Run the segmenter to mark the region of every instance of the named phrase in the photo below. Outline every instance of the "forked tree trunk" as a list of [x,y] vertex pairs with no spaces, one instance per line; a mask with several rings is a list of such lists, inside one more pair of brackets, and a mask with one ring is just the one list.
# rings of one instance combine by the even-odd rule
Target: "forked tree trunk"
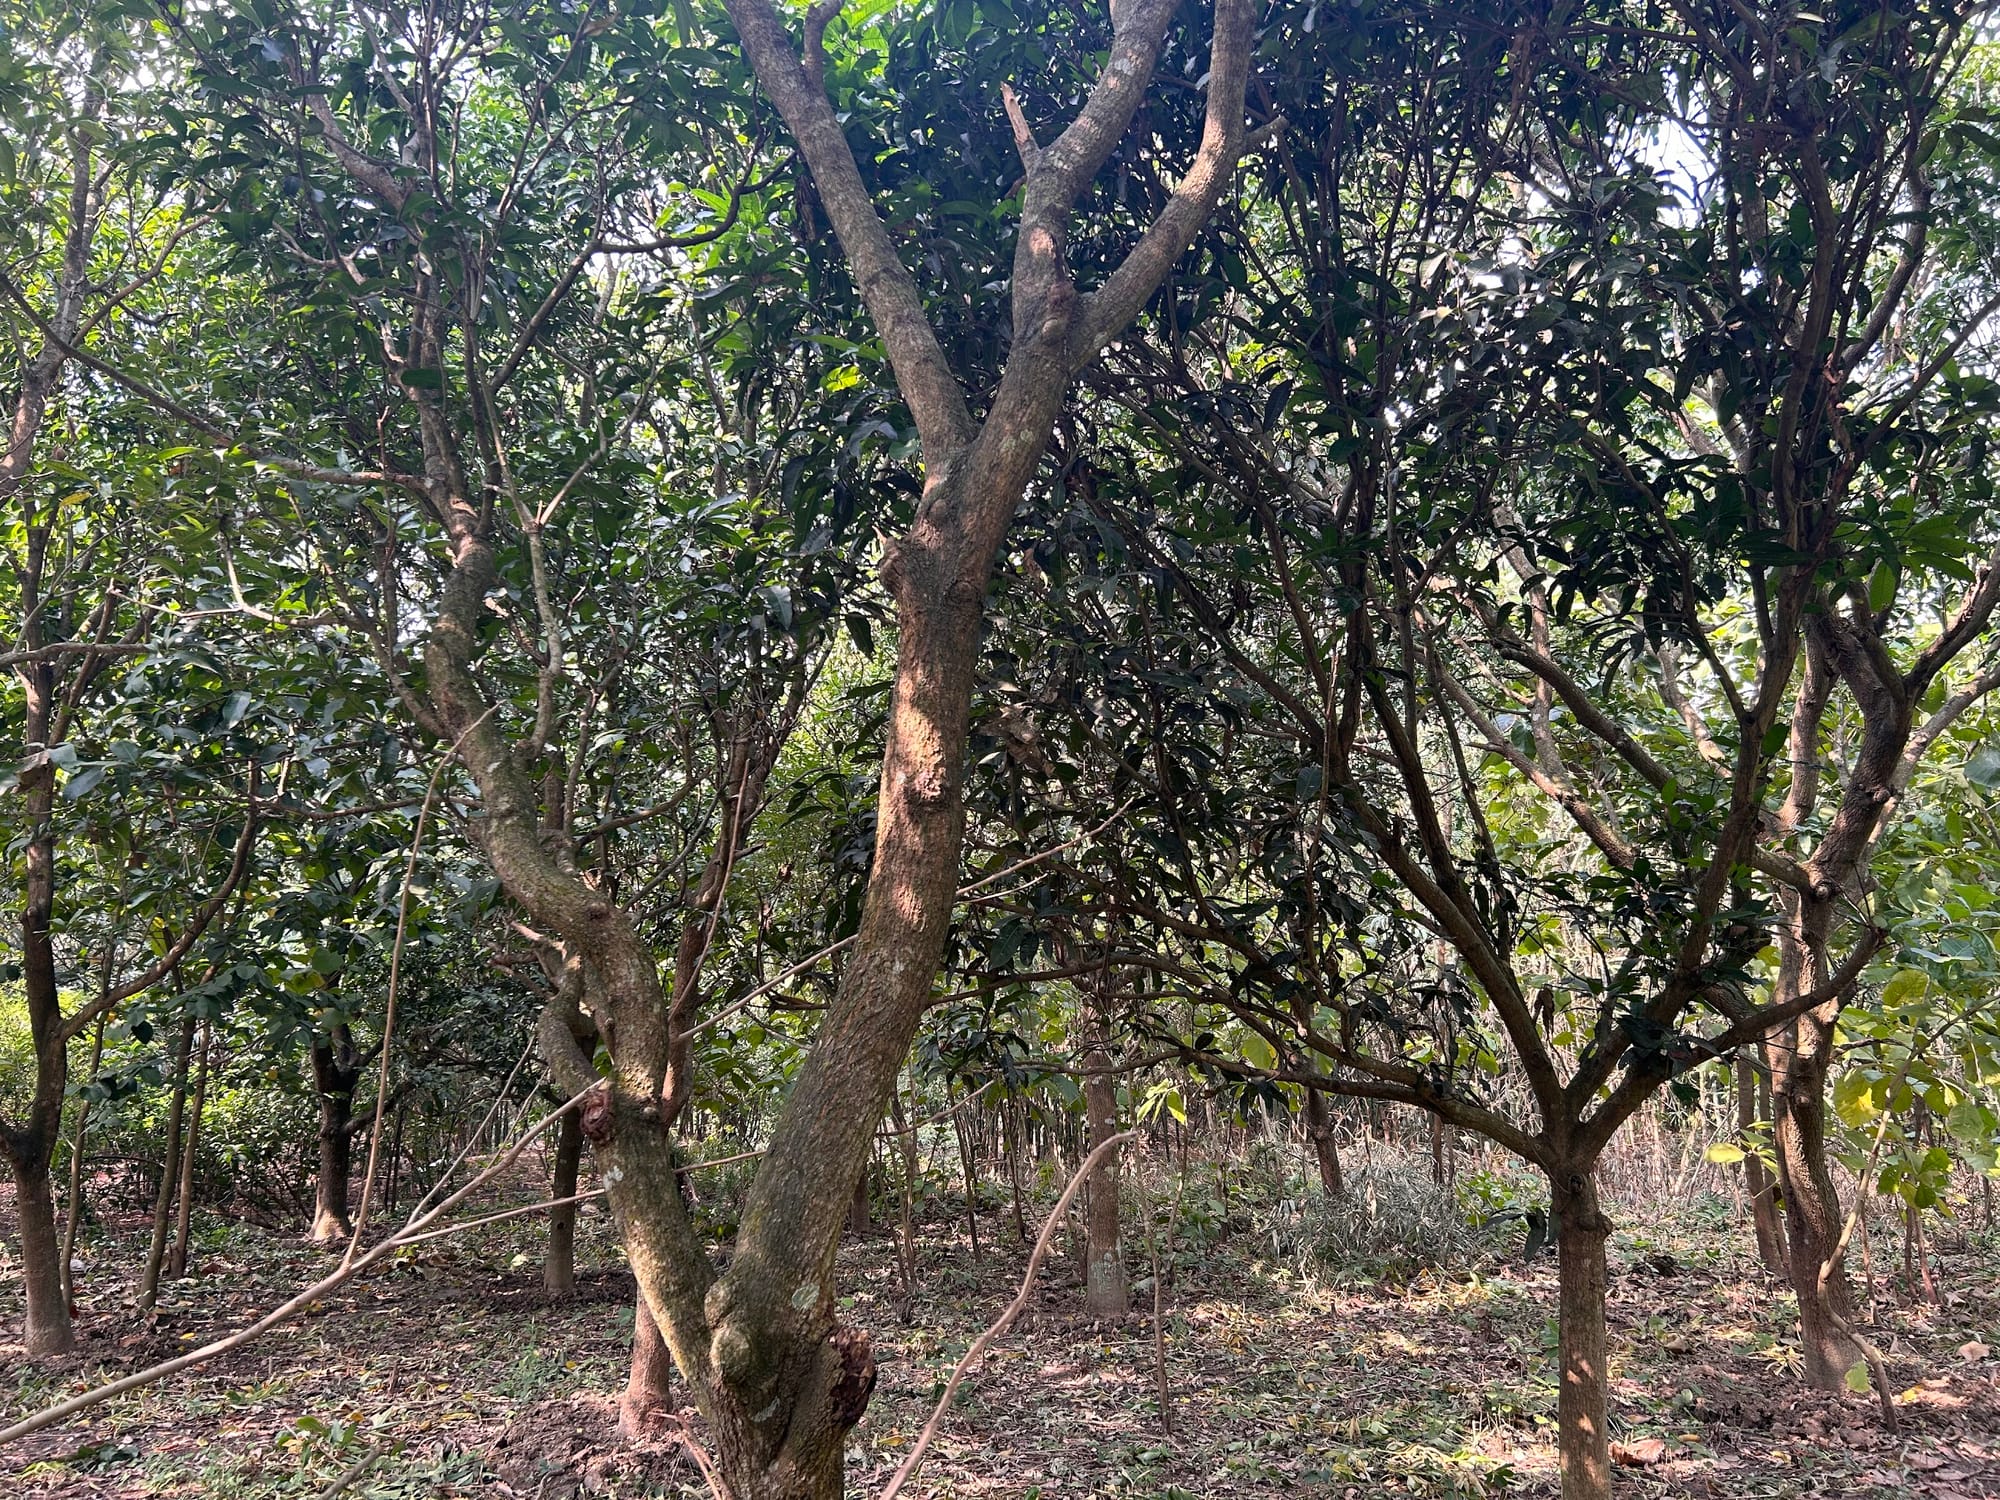
[[[550,1210],[547,1249],[544,1265],[544,1288],[551,1297],[568,1297],[575,1292],[574,1252],[575,1234],[579,1204],[569,1203]],[[574,1196],[577,1191],[583,1136],[577,1112],[572,1110],[565,1114],[559,1127],[553,1163],[551,1197],[557,1199]]]
[[[1746,1145],[1743,1166],[1746,1194],[1748,1198],[1760,1257],[1767,1270],[1776,1275],[1786,1275],[1788,1265],[1784,1226],[1780,1214],[1776,1182],[1764,1159]],[[1747,1048],[1736,1060],[1736,1077],[1739,1132],[1747,1139],[1761,1122],[1768,1122],[1770,1115],[1770,1093],[1768,1075],[1757,1068]]]
[[[1124,1318],[1130,1311],[1130,1288],[1122,1254],[1119,1149],[1112,1149],[1093,1172],[1087,1184],[1085,1306],[1091,1317]],[[1086,1155],[1118,1133],[1116,1086],[1109,1071],[1110,1061],[1105,1046],[1101,1018],[1089,1013],[1082,1021],[1085,1043],[1083,1088],[1088,1129]]]
[[[481,842],[503,886],[573,954],[618,1033],[603,1090],[554,1008],[546,1009],[540,1035],[565,1089],[591,1092],[583,1129],[603,1163],[633,1271],[705,1419],[721,1484],[737,1500],[839,1500],[844,1439],[865,1412],[877,1373],[867,1334],[839,1323],[833,1277],[851,1192],[934,988],[957,900],[965,821],[962,787],[987,585],[1011,520],[1042,464],[1053,426],[1073,377],[1136,317],[1211,214],[1244,141],[1243,100],[1255,15],[1245,0],[1218,0],[1202,144],[1152,229],[1086,299],[1065,266],[1068,215],[1125,133],[1148,88],[1175,0],[1123,0],[1104,70],[1072,125],[1046,149],[1024,144],[1023,208],[1010,290],[1014,343],[983,417],[976,420],[860,171],[819,75],[827,5],[808,16],[805,57],[771,0],[727,0],[739,42],[806,161],[919,430],[925,489],[906,532],[885,547],[883,579],[895,602],[898,637],[878,793],[874,854],[851,954],[787,1097],[745,1201],[728,1268],[718,1276],[677,1196],[660,1084],[687,1077],[681,992],[666,1007],[656,960],[628,914],[553,858],[535,818],[536,795],[473,672],[497,563],[444,406],[419,390],[426,488],[450,535],[453,559],[423,656],[432,706],[482,793]],[[441,303],[419,307],[411,346],[441,363],[445,324]],[[402,186],[370,169],[397,203]]]
[[170,1101],[161,1180],[154,1211],[151,1240],[138,1294],[138,1307],[142,1312],[155,1306],[165,1253],[180,1160],[183,1118],[187,1096],[189,1063],[197,1022],[190,1014],[183,1022],[175,1058],[173,1090]]
[[1606,1303],[1608,1280],[1606,1243],[1611,1226],[1600,1209],[1592,1168],[1584,1167],[1552,1176],[1552,1212],[1556,1225],[1559,1260],[1559,1454],[1563,1500],[1604,1500],[1610,1493]]
[[1840,1203],[1826,1157],[1825,1086],[1833,1029],[1832,1006],[1800,1017],[1771,1050],[1774,1063],[1774,1140],[1784,1202],[1789,1278],[1798,1300],[1804,1379],[1815,1388],[1828,1391],[1842,1390],[1848,1371],[1863,1358],[1862,1351],[1842,1328],[1853,1316],[1852,1294],[1839,1246],[1842,1225]]

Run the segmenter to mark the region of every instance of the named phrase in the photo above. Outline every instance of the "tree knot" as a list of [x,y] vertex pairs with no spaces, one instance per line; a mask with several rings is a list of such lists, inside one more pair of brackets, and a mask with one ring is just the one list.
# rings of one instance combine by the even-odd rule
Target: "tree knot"
[[600,1081],[587,1094],[581,1107],[580,1128],[586,1140],[595,1148],[600,1148],[609,1143],[614,1132],[614,1115],[609,1082]]

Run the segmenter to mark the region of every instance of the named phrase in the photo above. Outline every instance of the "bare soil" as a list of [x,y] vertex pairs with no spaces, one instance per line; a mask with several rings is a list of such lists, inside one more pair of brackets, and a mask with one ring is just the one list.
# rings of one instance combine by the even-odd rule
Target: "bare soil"
[[[1389,1279],[1337,1278],[1245,1226],[1205,1244],[1176,1246],[1163,1326],[1171,1430],[1159,1410],[1149,1289],[1126,1322],[1087,1321],[1069,1265],[1047,1270],[1036,1306],[970,1377],[912,1493],[935,1497],[1158,1497],[1554,1495],[1553,1262],[1500,1256]],[[556,1303],[543,1294],[532,1220],[419,1247],[254,1345],[0,1451],[0,1494],[23,1497],[234,1497],[345,1496],[674,1496],[703,1494],[671,1421],[636,1446],[618,1439],[613,1398],[623,1381],[632,1292],[604,1218],[593,1210],[581,1225],[579,1295]],[[1874,1327],[1891,1363],[1900,1433],[1887,1433],[1873,1396],[1804,1391],[1785,1297],[1728,1229],[1711,1218],[1624,1231],[1613,1240],[1614,1431],[1627,1496],[2000,1498],[2000,1248],[1990,1236],[1949,1239],[1941,1266],[1942,1306],[1906,1305],[1877,1281]],[[79,1279],[79,1354],[30,1365],[19,1342],[20,1277],[11,1245],[0,1251],[0,1404],[9,1419],[237,1327],[327,1270],[327,1252],[252,1228],[206,1224],[192,1278],[169,1286],[154,1317],[137,1319],[124,1280],[143,1255],[142,1224],[128,1219],[90,1243]],[[925,1228],[912,1324],[902,1325],[891,1241],[880,1231],[843,1252],[844,1318],[873,1332],[882,1378],[849,1454],[849,1494],[875,1495],[927,1418],[953,1362],[1010,1296],[1026,1254],[1002,1216],[982,1223],[982,1258],[941,1216]]]

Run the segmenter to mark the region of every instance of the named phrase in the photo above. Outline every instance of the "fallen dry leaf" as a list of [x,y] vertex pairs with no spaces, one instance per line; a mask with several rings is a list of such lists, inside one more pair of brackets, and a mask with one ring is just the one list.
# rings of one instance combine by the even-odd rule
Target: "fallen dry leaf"
[[1960,1359],[1968,1363],[1975,1363],[1988,1357],[1992,1351],[1988,1345],[1978,1340],[1973,1340],[1960,1345],[1956,1351]]
[[1647,1438],[1628,1444],[1614,1441],[1609,1450],[1614,1463],[1631,1467],[1642,1467],[1655,1465],[1661,1462],[1666,1454],[1666,1443],[1660,1438]]

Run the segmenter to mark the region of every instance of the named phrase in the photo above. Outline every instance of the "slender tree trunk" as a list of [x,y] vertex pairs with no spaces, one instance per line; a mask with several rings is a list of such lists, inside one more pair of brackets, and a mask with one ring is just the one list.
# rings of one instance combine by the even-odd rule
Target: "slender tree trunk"
[[672,1357],[642,1294],[635,1299],[634,1331],[627,1385],[620,1402],[619,1419],[620,1432],[630,1441],[646,1436],[669,1410],[668,1385],[672,1370]]
[[[54,768],[45,761],[20,774],[17,790],[24,824],[31,830],[25,851],[21,931],[22,979],[36,1054],[35,1090],[25,1122],[0,1126],[0,1146],[16,1182],[25,1287],[24,1347],[31,1357],[70,1353],[75,1348],[54,1221],[51,1157],[59,1134],[68,1078],[67,1042],[52,937],[56,881],[54,822]],[[30,749],[42,749],[50,732],[54,679],[46,662],[20,668],[26,705],[25,742]],[[19,422],[6,463],[25,455]]]
[[1779,1208],[1776,1182],[1764,1159],[1746,1144],[1761,1122],[1770,1120],[1769,1078],[1756,1065],[1747,1049],[1737,1057],[1735,1069],[1739,1133],[1746,1139],[1743,1171],[1759,1254],[1767,1270],[1776,1275],[1786,1275],[1788,1263],[1784,1228]]
[[[1123,1318],[1130,1312],[1130,1286],[1122,1255],[1119,1150],[1113,1149],[1096,1168],[1087,1182],[1085,1306],[1092,1317]],[[1101,1018],[1092,1013],[1082,1019],[1085,1048],[1082,1059],[1085,1070],[1083,1088],[1088,1129],[1086,1155],[1118,1133],[1116,1086],[1111,1077]]]
[[1608,1280],[1606,1244],[1611,1226],[1600,1209],[1592,1168],[1583,1168],[1552,1176],[1552,1210],[1556,1221],[1559,1257],[1559,1340],[1561,1367],[1559,1397],[1559,1451],[1563,1500],[1604,1500],[1610,1493],[1606,1303]]
[[179,1165],[183,1118],[187,1095],[190,1058],[196,1024],[195,1018],[190,1014],[183,1022],[174,1065],[174,1079],[169,1111],[161,1181],[154,1211],[151,1241],[139,1288],[138,1306],[141,1311],[149,1310],[155,1305],[165,1253]]
[[[571,1203],[550,1210],[547,1247],[544,1265],[544,1288],[551,1297],[569,1297],[575,1292],[574,1252],[575,1234],[579,1205]],[[573,1196],[577,1192],[583,1137],[577,1111],[572,1110],[565,1114],[559,1127],[553,1163],[551,1197],[558,1199]]]
[[1325,1099],[1317,1089],[1308,1089],[1306,1107],[1307,1130],[1312,1146],[1323,1192],[1331,1199],[1342,1200],[1346,1195],[1343,1171],[1330,1110]]
[[1842,1390],[1847,1372],[1862,1358],[1862,1351],[1839,1325],[1853,1316],[1853,1300],[1843,1261],[1836,1253],[1842,1226],[1841,1206],[1827,1161],[1825,1133],[1825,1085],[1834,1023],[1833,1006],[1801,1017],[1770,1050],[1773,1060],[1774,1141],[1784,1202],[1789,1277],[1798,1301],[1805,1380],[1817,1390]]
[[863,1238],[869,1231],[871,1220],[869,1169],[866,1165],[857,1181],[850,1204],[847,1222],[847,1233],[852,1238]]
[[906,1327],[913,1321],[915,1284],[917,1266],[914,1236],[914,1206],[916,1186],[919,1179],[919,1150],[914,1127],[907,1123],[901,1101],[901,1090],[897,1088],[891,1092],[890,1104],[892,1125],[902,1153],[903,1167],[899,1182],[900,1218],[897,1245],[897,1266],[901,1289],[898,1318]]
[[1009,1101],[1004,1119],[1009,1141],[1007,1160],[1012,1201],[1013,1220],[1018,1243],[1027,1244],[1022,1182],[1023,1159],[1026,1149],[1026,1144],[1021,1126],[1019,1101]]
[[[86,1094],[78,1100],[71,1144],[60,1263],[64,1301],[67,1305],[75,1302],[74,1274],[73,1270],[76,1238],[84,1204],[84,1174],[86,1126],[90,1108],[90,1097]],[[94,1027],[88,1074],[94,1081],[102,1061],[103,1039],[109,1013],[99,1014]]]
[[[971,1144],[966,1129],[962,1112],[954,1111],[952,1115],[955,1139],[959,1150],[971,1249],[975,1263],[982,1259],[978,1230],[977,1179]],[[947,1082],[947,1103],[950,1103],[950,1090]]]
[[187,1274],[192,1205],[209,1064],[210,1039],[208,1023],[202,1022],[186,1142],[179,1166],[178,1202],[172,1246],[166,1261],[168,1279],[180,1279]]

